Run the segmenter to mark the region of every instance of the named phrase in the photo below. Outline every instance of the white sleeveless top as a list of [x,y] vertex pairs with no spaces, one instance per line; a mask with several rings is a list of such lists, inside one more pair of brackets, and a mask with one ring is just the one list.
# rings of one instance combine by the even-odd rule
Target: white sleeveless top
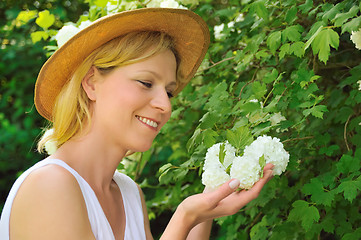
[[[15,182],[7,198],[1,215],[0,226],[0,240],[9,240],[9,227],[10,215],[13,201],[21,185],[25,179],[32,171],[49,164],[56,164],[68,170],[76,179],[81,189],[87,208],[88,216],[93,234],[97,240],[114,240],[115,238],[110,225],[97,198],[95,193],[87,182],[73,169],[63,161],[55,159],[47,159],[39,162],[23,173]],[[146,239],[144,227],[144,218],[142,208],[141,200],[138,188],[136,184],[132,179],[125,175],[116,171],[113,177],[113,179],[119,187],[122,194],[125,212],[126,222],[124,240],[141,240]]]

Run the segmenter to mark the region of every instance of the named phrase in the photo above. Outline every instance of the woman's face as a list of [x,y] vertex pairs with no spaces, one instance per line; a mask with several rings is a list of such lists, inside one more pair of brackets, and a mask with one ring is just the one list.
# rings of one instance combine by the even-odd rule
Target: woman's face
[[169,49],[143,61],[118,68],[106,75],[102,75],[95,69],[93,78],[93,94],[92,98],[93,120],[92,130],[101,135],[101,139],[110,145],[115,145],[126,150],[139,151],[147,151],[151,146],[152,142],[164,124],[169,120],[171,113],[171,108],[170,97],[176,86],[176,60],[174,55]]

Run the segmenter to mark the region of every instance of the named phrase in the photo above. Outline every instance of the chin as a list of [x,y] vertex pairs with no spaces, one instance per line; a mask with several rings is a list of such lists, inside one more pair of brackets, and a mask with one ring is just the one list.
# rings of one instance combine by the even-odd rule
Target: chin
[[151,148],[152,144],[142,144],[144,145],[139,145],[136,147],[131,148],[129,151],[134,152],[143,152],[147,151]]

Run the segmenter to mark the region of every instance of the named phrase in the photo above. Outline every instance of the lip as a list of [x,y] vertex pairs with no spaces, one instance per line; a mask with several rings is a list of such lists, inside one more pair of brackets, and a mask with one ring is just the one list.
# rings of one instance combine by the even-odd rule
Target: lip
[[[159,130],[158,129],[158,127],[160,123],[160,121],[156,121],[155,119],[150,118],[138,115],[135,116],[138,121],[147,127],[155,131]],[[149,125],[141,120],[140,119],[140,118],[144,118],[151,121],[155,122],[157,125],[157,127],[156,127]]]

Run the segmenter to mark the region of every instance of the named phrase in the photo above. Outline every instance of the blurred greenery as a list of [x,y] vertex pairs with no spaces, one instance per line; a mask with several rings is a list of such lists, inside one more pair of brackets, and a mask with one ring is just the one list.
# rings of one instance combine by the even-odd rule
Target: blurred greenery
[[21,11],[26,11],[30,10],[35,11],[35,17],[37,16],[37,12],[46,9],[57,15],[57,28],[62,27],[62,22],[76,19],[87,10],[88,5],[74,1],[0,1],[0,55],[0,175],[2,176],[0,180],[0,197],[1,209],[10,188],[17,176],[36,162],[44,157],[35,152],[36,144],[36,140],[41,132],[41,128],[45,126],[45,121],[40,117],[35,108],[33,102],[33,91],[37,75],[42,65],[46,60],[46,50],[43,48],[48,44],[44,41],[33,44],[30,34],[39,28],[35,23],[35,18],[29,20],[29,22],[23,23],[18,21],[17,17]]
[[[145,193],[153,234],[158,239],[178,204],[188,196],[202,191],[201,174],[206,150],[215,143],[227,140],[244,146],[233,138],[238,131],[246,131],[254,137],[265,134],[280,138],[290,155],[290,161],[286,172],[270,181],[257,199],[253,201],[238,214],[216,220],[212,230],[212,239],[361,239],[360,193],[361,189],[361,89],[361,52],[350,39],[351,34],[361,27],[360,1],[274,0],[241,1],[231,0],[181,0],[177,2],[200,14],[208,24],[211,32],[211,45],[205,60],[195,78],[172,103],[174,108],[171,119],[164,127],[149,151],[135,154],[123,160],[119,168],[138,182]],[[0,3],[1,26],[0,33],[0,164],[1,178],[0,187],[2,204],[17,175],[43,157],[35,152],[35,140],[46,123],[38,115],[33,106],[33,88],[38,70],[56,45],[53,37],[64,23],[71,22],[78,25],[83,21],[96,19],[109,13],[146,6],[150,1],[88,0],[84,2],[43,0],[45,1],[4,1]],[[37,21],[42,12],[48,21]],[[160,1],[151,1],[159,5]]]

